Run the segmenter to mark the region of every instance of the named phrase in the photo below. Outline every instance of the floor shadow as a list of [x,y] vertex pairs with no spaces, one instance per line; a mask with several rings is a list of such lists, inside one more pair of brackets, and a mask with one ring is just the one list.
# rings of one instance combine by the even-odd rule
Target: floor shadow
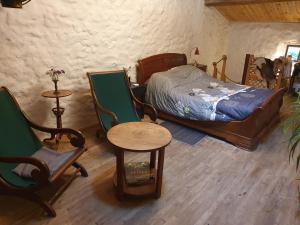
[[[7,224],[15,224],[8,221],[18,221],[18,224],[23,224],[27,224],[26,220],[32,222],[32,217],[36,221],[46,220],[51,218],[45,212],[38,204],[22,198],[13,196],[9,196],[1,195],[0,198],[0,219],[7,221]],[[43,200],[48,201],[50,200],[72,175],[73,174],[66,174],[59,179],[52,185],[50,185],[42,190],[37,192],[37,193]],[[54,206],[57,199],[53,204]],[[62,191],[61,195],[64,193]],[[55,210],[55,205],[54,208]]]
[[93,180],[95,181],[91,183],[91,185],[97,198],[105,203],[114,207],[123,208],[137,208],[155,201],[155,199],[149,197],[149,198],[142,197],[140,198],[124,198],[124,200],[120,201],[117,198],[116,194],[116,190],[113,184],[113,176],[115,169],[116,168],[112,168],[100,174]]

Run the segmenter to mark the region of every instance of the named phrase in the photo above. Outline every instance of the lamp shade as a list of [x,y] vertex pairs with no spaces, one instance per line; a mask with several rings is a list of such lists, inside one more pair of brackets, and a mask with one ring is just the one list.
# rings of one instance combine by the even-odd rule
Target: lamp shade
[[22,8],[22,6],[26,4],[32,0],[0,0],[3,7],[14,8]]
[[1,0],[1,3],[3,7],[16,8],[22,8],[22,1],[20,0]]

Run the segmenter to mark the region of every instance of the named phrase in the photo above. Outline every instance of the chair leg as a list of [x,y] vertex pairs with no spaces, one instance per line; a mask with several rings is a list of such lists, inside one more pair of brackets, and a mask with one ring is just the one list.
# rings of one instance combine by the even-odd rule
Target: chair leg
[[71,165],[77,169],[80,169],[80,172],[81,176],[86,177],[88,177],[88,174],[86,170],[80,163],[76,162],[75,162]]
[[31,193],[25,196],[23,196],[19,195],[19,196],[27,199],[40,205],[43,209],[48,215],[48,216],[52,217],[56,217],[56,213],[52,206],[47,202],[42,200],[38,195]]
[[0,195],[5,195],[16,196],[20,198],[28,200],[32,202],[36,203],[43,208],[43,209],[48,215],[48,216],[52,217],[56,217],[56,213],[55,211],[49,202],[45,201],[43,201],[41,197],[34,193],[30,192],[0,192]]
[[100,136],[100,129],[97,129],[96,134],[96,136],[99,140]]
[[96,137],[101,140],[101,139],[105,139],[106,136],[105,135],[102,130],[103,129],[97,129],[96,132]]

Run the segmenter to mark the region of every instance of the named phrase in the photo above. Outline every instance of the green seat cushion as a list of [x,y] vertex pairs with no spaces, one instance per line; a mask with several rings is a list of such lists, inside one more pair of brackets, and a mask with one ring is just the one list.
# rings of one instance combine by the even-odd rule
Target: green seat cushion
[[[9,95],[4,89],[0,89],[0,152],[0,157],[26,157],[30,156],[43,146],[39,139],[35,135],[27,123],[22,113],[15,104],[13,100]],[[1,177],[5,179],[9,183],[16,186],[22,187],[26,187],[33,184],[32,180],[26,180],[15,175],[12,171],[18,164],[4,163],[0,163],[0,173]]]
[[[121,71],[121,72],[110,73],[106,74],[95,74],[91,75],[91,79],[95,94],[98,102],[106,109],[115,113],[117,116],[120,123],[141,121],[137,114],[131,97],[130,92],[127,81],[127,78],[125,73]],[[104,113],[100,113],[100,118],[102,122],[105,129],[109,130],[111,127],[112,118]]]

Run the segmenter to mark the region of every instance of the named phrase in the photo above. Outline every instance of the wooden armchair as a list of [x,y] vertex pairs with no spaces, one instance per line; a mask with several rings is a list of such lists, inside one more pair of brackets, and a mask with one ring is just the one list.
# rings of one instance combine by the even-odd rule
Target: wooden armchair
[[[37,203],[51,216],[55,217],[56,213],[51,205],[53,199],[48,202],[41,199],[36,192],[52,184],[71,166],[76,167],[76,172],[80,172],[82,176],[87,177],[88,175],[85,169],[76,161],[86,149],[84,146],[85,140],[83,136],[80,132],[70,129],[65,128],[59,129],[42,127],[29,120],[21,110],[18,104],[7,88],[3,87],[0,90],[0,176],[0,194],[17,196]],[[57,170],[51,171],[45,162],[31,156],[42,148],[43,144],[37,137],[33,131],[32,128],[36,129],[40,131],[49,133],[52,135],[63,133],[69,134],[71,143],[75,148],[68,155],[63,163],[59,164]],[[14,173],[13,169],[17,167],[20,163],[30,164],[36,167],[31,172],[31,178],[24,178]],[[67,187],[71,180],[70,180],[61,188],[60,193],[56,193],[55,198]]]
[[[105,133],[113,126],[120,123],[139,121],[143,118],[145,113],[149,114],[151,120],[156,121],[157,116],[157,112],[151,105],[140,102],[133,94],[130,88],[129,81],[125,69],[120,71],[99,72],[87,73],[89,79],[91,90],[98,119],[102,129]],[[136,108],[140,109],[140,115],[137,113]],[[96,135],[99,136],[99,130]]]

